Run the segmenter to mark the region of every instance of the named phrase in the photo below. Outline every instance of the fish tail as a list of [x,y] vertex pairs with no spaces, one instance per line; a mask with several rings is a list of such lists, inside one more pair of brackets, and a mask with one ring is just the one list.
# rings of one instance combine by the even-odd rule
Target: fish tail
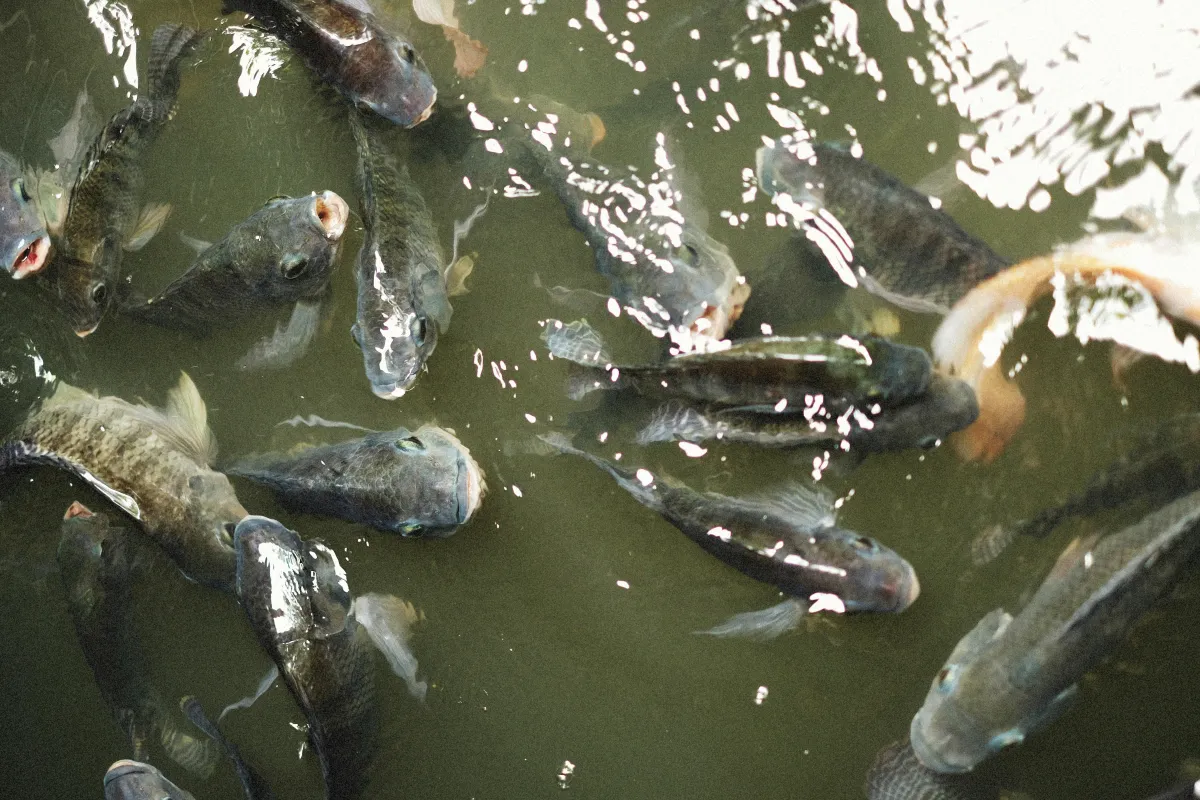
[[160,742],[164,750],[173,761],[194,774],[202,778],[208,778],[214,771],[218,756],[217,744],[208,739],[201,739],[179,730],[172,719],[165,715],[160,727]]
[[760,641],[768,641],[798,627],[808,612],[808,604],[798,599],[790,598],[778,605],[758,611],[741,613],[714,627],[697,633],[721,637],[742,637]]
[[972,563],[976,566],[986,565],[1001,555],[1016,537],[1017,529],[996,524],[983,531],[970,545],[970,552]]
[[603,337],[584,319],[566,323],[551,318],[546,324],[541,336],[551,355],[586,367],[602,367],[613,362]]
[[1023,424],[1026,404],[1023,396],[1016,384],[1003,376],[997,366],[983,372],[977,379],[976,391],[980,413],[972,425],[950,435],[950,442],[962,460],[989,463],[1002,453],[1007,444]]
[[152,35],[148,71],[148,92],[150,119],[155,122],[165,122],[173,112],[180,84],[180,61],[194,49],[205,36],[204,32],[179,24],[164,24],[155,29]]
[[700,441],[717,436],[717,426],[708,417],[696,410],[680,403],[669,403],[660,407],[648,423],[636,434],[636,442],[640,445],[678,440]]

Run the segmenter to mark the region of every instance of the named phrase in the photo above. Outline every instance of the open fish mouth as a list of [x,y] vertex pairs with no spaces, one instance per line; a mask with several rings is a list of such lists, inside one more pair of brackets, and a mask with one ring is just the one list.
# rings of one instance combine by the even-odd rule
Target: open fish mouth
[[437,95],[435,90],[433,97],[430,101],[429,105],[419,114],[409,127],[414,127],[424,122],[430,118],[433,113]]
[[64,520],[72,519],[77,517],[90,518],[95,515],[92,511],[78,501],[74,501],[67,510],[64,515]]
[[20,250],[13,262],[10,271],[13,278],[19,280],[40,272],[47,262],[51,244],[49,237],[43,234],[39,236]]
[[313,213],[329,241],[338,241],[343,236],[349,213],[349,208],[345,201],[337,194],[331,191],[326,191],[314,197]]

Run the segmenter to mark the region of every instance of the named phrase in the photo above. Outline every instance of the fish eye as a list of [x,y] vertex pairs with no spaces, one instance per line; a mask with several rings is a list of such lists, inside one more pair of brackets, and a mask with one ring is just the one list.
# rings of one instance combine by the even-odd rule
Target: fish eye
[[415,51],[409,44],[403,44],[400,48],[400,53],[403,59],[409,64],[413,64],[415,60]]
[[937,444],[940,438],[935,435],[930,435],[925,437],[924,437],[917,442],[917,447],[921,449],[933,449]]
[[696,267],[699,262],[699,252],[691,245],[685,243],[678,248],[676,252],[677,257],[685,261],[691,266]]
[[220,537],[221,542],[227,544],[232,545],[235,529],[236,531],[236,523],[231,522],[227,522],[223,524]]
[[293,280],[301,276],[306,272],[308,265],[308,261],[305,257],[293,254],[285,257],[282,262],[281,266],[283,277],[288,280]]
[[22,178],[15,178],[12,182],[11,186],[15,194],[19,196],[23,201],[28,202],[32,199],[27,190],[25,182]]
[[936,680],[936,686],[939,692],[946,693],[952,689],[957,675],[957,668],[953,665],[946,665],[938,672]]
[[869,538],[863,536],[859,536],[853,540],[853,546],[860,551],[871,552],[875,550],[875,542]]
[[268,204],[273,203],[280,201],[293,199],[289,196],[284,194],[280,194],[272,197],[267,201]]
[[426,318],[422,316],[418,316],[413,324],[413,336],[414,340],[418,346],[423,346],[425,342],[428,331]]
[[108,291],[107,286],[103,283],[97,283],[93,288],[91,292],[91,300],[97,305],[102,305],[106,300],[108,296]]
[[398,439],[393,441],[393,446],[400,451],[408,452],[423,451],[425,448],[423,443],[415,436],[410,436]]

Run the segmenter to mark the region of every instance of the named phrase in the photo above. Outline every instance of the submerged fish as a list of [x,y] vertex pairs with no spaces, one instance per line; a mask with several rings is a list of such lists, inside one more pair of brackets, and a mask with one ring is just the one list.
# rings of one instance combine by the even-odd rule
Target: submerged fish
[[[750,288],[736,266],[725,245],[708,235],[700,221],[701,212],[685,210],[674,165],[651,176],[649,184],[634,173],[584,161],[573,162],[571,148],[561,145],[553,151],[553,143],[540,128],[516,138],[530,154],[561,201],[573,226],[582,232],[594,252],[597,270],[609,280],[611,294],[636,321],[659,337],[668,336],[682,352],[701,349],[723,338],[750,295]],[[661,163],[670,163],[660,142]]]
[[362,350],[366,372],[375,395],[387,399],[399,398],[412,386],[421,368],[435,349],[439,332],[448,328],[452,311],[447,295],[442,254],[433,220],[422,196],[404,164],[398,164],[385,138],[368,121],[352,110],[350,120],[358,150],[360,190],[365,236],[357,261],[357,317],[352,334]]
[[790,485],[774,494],[751,498],[733,498],[710,492],[701,493],[643,469],[631,471],[572,446],[562,434],[550,434],[540,438],[557,452],[580,456],[609,474],[640,503],[651,508],[706,551],[753,578],[769,584],[795,599],[774,608],[742,615],[709,632],[721,635],[775,636],[796,625],[813,603],[847,612],[901,612],[919,595],[919,583],[912,566],[895,552],[872,539],[837,526],[833,499],[820,490]]
[[191,378],[183,373],[178,386],[169,393],[167,407],[161,410],[111,397],[98,397],[62,382],[0,445],[0,471],[22,465],[43,464],[60,468],[77,475],[142,524],[149,536],[162,546],[188,578],[207,585],[231,591],[234,580],[234,555],[231,536],[236,523],[246,515],[226,477],[208,467],[215,455],[216,444],[207,425],[206,409]]
[[191,267],[154,298],[123,310],[136,318],[163,326],[187,330],[196,335],[208,335],[215,327],[244,320],[267,308],[317,298],[328,286],[337,258],[349,211],[346,201],[332,191],[299,198],[275,198],[234,228],[218,243],[205,247]]
[[1063,502],[1045,509],[1029,518],[1010,525],[995,526],[982,533],[972,545],[972,559],[977,564],[988,563],[1018,536],[1044,537],[1068,519],[1138,502],[1154,507],[1171,501],[1182,495],[1200,488],[1200,414],[1187,414],[1171,420],[1144,438],[1113,463],[1090,478],[1084,488]]
[[934,207],[929,198],[908,187],[878,167],[837,147],[805,142],[782,141],[758,150],[756,156],[758,186],[774,198],[775,205],[805,227],[807,238],[814,239],[844,282],[853,287],[862,284],[865,289],[909,310],[945,314],[969,289],[1010,265],[983,242],[962,229],[950,216]]
[[874,401],[896,405],[921,395],[928,387],[932,371],[929,357],[923,350],[874,337],[855,338],[848,336],[764,337],[740,340],[721,350],[676,356],[650,365],[615,365],[598,333],[583,320],[566,324],[550,319],[541,335],[552,355],[589,368],[587,373],[572,380],[569,392],[575,400],[598,389],[631,389],[650,396],[683,397],[720,406],[777,413],[801,413],[818,401],[840,413],[846,406]]
[[179,704],[184,713],[193,724],[208,736],[211,741],[223,751],[234,767],[237,773],[247,800],[273,800],[274,795],[269,786],[259,773],[243,759],[238,747],[226,737],[217,725],[207,716],[196,697],[184,697]]
[[51,241],[22,166],[10,155],[0,150],[0,264],[14,279],[21,279],[40,271],[46,262],[51,248]]
[[1028,735],[1058,716],[1074,695],[1081,676],[1104,660],[1119,644],[1147,610],[1171,589],[1200,546],[1200,493],[1192,493],[1152,513],[1134,525],[1093,542],[1074,542],[1059,558],[1052,571],[1016,618],[999,609],[990,612],[958,643],[935,678],[923,705],[911,723],[910,737],[914,751],[925,766],[942,773],[966,772],[1005,746],[1022,742]]
[[860,408],[853,406],[837,414],[823,408],[801,415],[762,414],[693,406],[677,401],[663,405],[637,435],[638,444],[678,440],[697,442],[712,439],[781,448],[800,447],[831,443],[853,452],[868,453],[932,447],[952,432],[963,429],[977,418],[978,410],[973,391],[964,382],[934,374],[926,392],[914,399],[895,407],[869,403]]
[[57,556],[68,606],[84,654],[103,698],[130,742],[133,758],[146,760],[151,743],[158,743],[175,762],[204,777],[212,773],[217,753],[207,743],[180,731],[171,711],[149,676],[146,657],[133,619],[132,594],[137,543],[135,535],[112,525],[104,514],[95,514],[76,501],[65,514]]
[[110,119],[91,148],[73,188],[57,254],[48,271],[48,280],[77,335],[86,336],[95,330],[115,296],[121,270],[123,249],[140,249],[165,221],[164,207],[149,208],[139,216],[139,204],[144,178],[142,160],[173,112],[180,81],[180,63],[204,35],[187,27],[171,24],[158,27],[152,37],[146,91]]
[[177,786],[163,775],[157,768],[150,764],[131,760],[121,760],[112,764],[105,774],[103,783],[105,800],[195,800],[193,795]]
[[271,656],[309,723],[308,737],[319,757],[328,800],[349,800],[363,795],[375,751],[378,720],[374,666],[370,644],[353,614],[348,582],[335,554],[321,542],[303,542],[296,533],[265,517],[250,516],[238,523],[234,537],[237,554],[237,594],[260,643]]
[[[1200,326],[1200,272],[1194,268],[1200,247],[1200,216],[1176,221],[1170,228],[1151,232],[1099,234],[1062,248],[1052,254],[1023,261],[979,285],[959,301],[935,333],[931,347],[939,369],[971,384],[979,399],[980,417],[972,426],[951,438],[963,459],[990,461],[1000,454],[1024,422],[1025,400],[1016,383],[1006,378],[1000,360],[1001,352],[1030,305],[1065,282],[1088,283],[1115,276],[1144,287],[1167,315]],[[1140,342],[1133,340],[1120,342],[1135,348]],[[1090,337],[1100,338],[1094,330]]]
[[224,13],[239,10],[251,15],[270,32],[288,44],[320,78],[357,105],[406,128],[422,123],[432,112],[437,92],[426,66],[409,41],[383,28],[360,0],[224,0]]
[[226,469],[226,474],[241,476],[271,488],[287,506],[311,513],[331,516],[407,535],[447,534],[470,519],[479,506],[486,488],[483,474],[468,450],[450,431],[427,424],[414,432],[402,428],[332,445],[313,446],[296,453],[257,456],[238,462]]
[[996,792],[985,793],[966,781],[962,776],[944,775],[931,770],[920,763],[907,739],[890,744],[878,753],[867,774],[866,787],[867,800],[982,800],[985,796],[996,797]]

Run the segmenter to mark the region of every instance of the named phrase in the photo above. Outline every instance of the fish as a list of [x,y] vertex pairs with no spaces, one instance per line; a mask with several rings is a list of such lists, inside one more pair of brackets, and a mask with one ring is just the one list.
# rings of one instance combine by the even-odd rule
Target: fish
[[186,577],[202,584],[232,592],[236,567],[231,535],[238,521],[247,515],[226,476],[209,468],[216,455],[216,442],[208,426],[205,405],[189,375],[182,373],[178,386],[170,391],[165,409],[133,404],[112,396],[100,397],[60,381],[52,393],[0,444],[0,472],[17,467],[42,464],[62,469],[79,477],[129,515],[140,522],[146,533],[168,553]]
[[331,86],[355,105],[404,128],[411,128],[427,120],[433,111],[438,92],[428,69],[410,41],[384,28],[362,3],[343,2],[339,0],[224,0],[223,13],[241,11],[251,16],[270,33],[284,41],[322,81]]
[[169,207],[150,206],[138,213],[144,178],[143,164],[146,154],[173,113],[179,88],[181,62],[197,45],[205,34],[178,24],[159,25],[152,35],[147,90],[109,120],[90,148],[72,188],[68,208],[56,254],[44,277],[52,295],[56,297],[76,334],[83,337],[93,332],[116,297],[125,249],[139,250],[164,224]]
[[338,518],[405,535],[447,535],[471,519],[480,506],[486,490],[484,475],[466,447],[448,430],[425,424],[414,432],[404,428],[374,433],[338,444],[308,447],[297,452],[256,456],[239,461],[225,468],[225,474],[242,477],[270,488],[286,506],[303,511]]
[[807,413],[818,402],[838,414],[850,405],[862,405],[872,401],[897,406],[926,392],[932,375],[932,364],[926,351],[875,337],[852,337],[847,335],[775,336],[741,339],[718,351],[682,354],[648,365],[615,365],[601,336],[582,319],[568,324],[548,319],[541,335],[551,354],[587,369],[578,371],[568,385],[568,395],[577,400],[593,391],[630,389],[647,396],[684,398],[729,408],[768,413]]
[[741,615],[708,633],[771,638],[797,625],[805,613],[819,604],[846,612],[902,612],[917,599],[921,587],[911,564],[878,541],[837,526],[833,498],[822,490],[792,483],[758,497],[734,498],[711,492],[698,492],[681,483],[642,469],[630,470],[573,446],[563,434],[551,433],[538,438],[555,452],[578,456],[607,473],[641,504],[655,511],[708,553],[752,578],[776,587],[791,598],[779,607]]
[[106,772],[103,783],[105,800],[196,800],[192,794],[182,789],[165,777],[159,769],[150,764],[126,759],[122,759],[112,764]]
[[941,774],[929,769],[920,763],[907,740],[902,740],[893,743],[879,751],[867,774],[865,790],[868,800],[981,800],[985,797],[994,800],[998,795],[996,791],[985,792],[962,776]]
[[234,536],[237,553],[237,595],[259,642],[275,662],[285,682],[308,721],[308,737],[319,758],[327,800],[349,800],[363,795],[376,748],[379,719],[372,647],[353,614],[348,582],[334,552],[318,541],[307,542],[275,520],[250,515],[238,523]]
[[449,327],[452,311],[447,295],[444,261],[433,220],[420,192],[404,164],[398,164],[388,143],[368,120],[352,110],[350,118],[359,158],[360,198],[365,234],[356,264],[357,314],[352,333],[363,353],[365,370],[373,392],[383,399],[396,399],[408,391],[437,345],[438,335]]
[[11,277],[19,280],[39,272],[45,265],[51,250],[51,240],[35,199],[35,194],[22,167],[14,157],[0,150],[0,264]]
[[252,371],[268,369],[281,369],[292,365],[307,353],[318,332],[325,303],[321,300],[311,301],[302,300],[296,303],[286,325],[278,323],[273,334],[258,341],[235,364],[235,368],[242,371]]
[[[981,283],[964,296],[942,322],[933,336],[932,349],[937,369],[971,384],[979,398],[980,416],[974,424],[950,439],[962,459],[990,462],[1002,452],[1025,420],[1025,399],[1017,384],[1005,376],[1000,360],[1002,350],[1034,301],[1067,282],[1087,284],[1114,277],[1131,281],[1148,291],[1164,314],[1200,326],[1200,274],[1194,268],[1200,233],[1200,216],[1183,218],[1159,230],[1097,234],[1062,247],[1050,254],[1027,259]],[[1138,341],[1122,341],[1124,345],[1137,346]]]
[[917,312],[944,314],[973,287],[1012,264],[962,228],[927,198],[870,162],[832,145],[784,139],[756,151],[757,186],[771,197],[774,204],[804,230],[804,236],[816,243],[844,283],[852,287],[859,286],[905,309]]
[[1018,536],[1044,538],[1067,520],[1137,503],[1153,507],[1164,504],[1200,488],[1200,414],[1185,414],[1169,420],[1138,439],[1129,450],[1108,466],[1091,476],[1083,488],[1060,503],[1040,511],[1028,518],[1009,525],[994,525],[978,537],[972,545],[972,559],[977,564],[984,564],[994,559]]
[[[597,269],[609,282],[611,294],[624,311],[658,338],[668,337],[680,353],[707,349],[722,339],[738,317],[752,290],[724,245],[706,232],[701,211],[687,207],[691,200],[678,188],[682,180],[666,151],[665,135],[656,142],[656,162],[660,169],[644,180],[633,171],[606,166],[573,151],[567,137],[557,145],[540,125],[530,130],[515,124],[507,127],[509,137],[527,152],[564,207],[571,225],[583,233],[593,252]],[[593,139],[600,131],[589,132]]]
[[139,543],[134,533],[113,525],[105,514],[94,513],[77,501],[70,506],[64,518],[57,557],[68,606],[81,647],[102,696],[128,739],[134,759],[147,760],[151,743],[158,745],[177,763],[204,778],[211,774],[215,765],[216,751],[205,742],[181,730],[148,671],[146,655],[134,622],[132,594]]
[[266,309],[319,298],[326,289],[337,265],[341,240],[349,214],[347,203],[332,190],[299,198],[277,197],[231,229],[218,243],[203,248],[187,271],[151,299],[125,306],[121,311],[139,320],[205,337],[214,330],[250,318]]
[[1019,743],[1057,717],[1070,704],[1082,675],[1102,662],[1124,640],[1142,615],[1171,590],[1200,546],[1200,492],[1190,493],[1151,513],[1135,524],[1095,540],[1076,540],[1060,556],[1054,568],[1015,618],[1000,607],[987,614],[961,639],[935,677],[924,702],[910,725],[910,741],[921,764],[940,773],[964,773],[1005,747]]
[[783,415],[730,411],[672,401],[660,407],[636,436],[639,444],[679,440],[697,442],[711,439],[752,444],[759,446],[785,448],[832,444],[851,452],[874,453],[914,448],[928,449],[937,445],[953,432],[964,428],[976,419],[978,410],[973,391],[964,382],[934,374],[925,393],[896,407],[868,404],[862,408],[851,406],[837,415],[820,408],[810,415]]
[[180,707],[189,720],[222,750],[235,768],[247,800],[273,800],[274,795],[266,781],[242,756],[238,747],[224,735],[216,723],[212,722],[197,699],[189,696],[180,700]]

